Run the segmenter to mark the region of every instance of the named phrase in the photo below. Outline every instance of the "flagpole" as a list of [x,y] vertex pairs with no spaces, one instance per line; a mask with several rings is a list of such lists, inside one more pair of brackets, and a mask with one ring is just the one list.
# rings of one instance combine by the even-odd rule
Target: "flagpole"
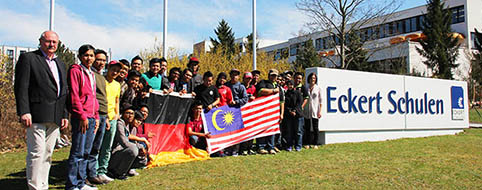
[[257,42],[256,37],[257,39],[256,34],[256,0],[253,0],[252,11],[252,30],[253,28],[252,34],[253,40],[252,38],[253,44],[252,43],[253,54],[253,70],[256,70],[256,40]]
[[50,31],[53,31],[54,25],[54,12],[55,4],[55,0],[50,0],[50,13],[49,28]]
[[167,48],[166,44],[167,38],[166,40],[167,32],[167,6],[168,0],[164,0],[164,7],[163,24],[163,58],[164,56],[167,60]]

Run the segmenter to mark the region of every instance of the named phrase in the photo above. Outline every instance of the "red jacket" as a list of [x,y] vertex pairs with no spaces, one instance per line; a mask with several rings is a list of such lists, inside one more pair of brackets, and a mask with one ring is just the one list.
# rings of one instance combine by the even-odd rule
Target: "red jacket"
[[225,85],[222,85],[219,89],[218,87],[218,91],[220,95],[220,103],[216,106],[220,107],[226,105],[231,102],[232,102],[233,98],[232,93],[230,88]]
[[249,87],[246,87],[246,91],[249,97],[249,95],[256,97],[256,89],[255,85],[251,85],[250,83]]
[[89,77],[88,72],[83,66],[76,64],[71,66],[69,71],[68,78],[70,109],[72,116],[79,119],[84,120],[91,118],[99,119],[99,115],[98,111],[100,107],[96,98],[96,92],[95,79],[93,82],[93,88]]

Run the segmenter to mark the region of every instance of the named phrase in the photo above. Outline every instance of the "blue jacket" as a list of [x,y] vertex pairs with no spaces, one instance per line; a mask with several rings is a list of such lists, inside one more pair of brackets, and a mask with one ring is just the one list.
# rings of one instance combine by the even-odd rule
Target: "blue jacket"
[[235,82],[237,83],[233,84],[230,82],[229,82],[225,85],[227,86],[231,89],[233,97],[234,102],[236,103],[235,106],[241,106],[245,105],[248,101],[249,99],[247,94],[246,89],[240,82]]

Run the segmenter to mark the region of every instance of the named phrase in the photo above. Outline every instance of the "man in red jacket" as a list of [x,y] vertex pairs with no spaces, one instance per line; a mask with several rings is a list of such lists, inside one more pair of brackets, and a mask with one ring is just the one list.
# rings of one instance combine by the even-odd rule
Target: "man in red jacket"
[[96,131],[99,124],[99,105],[96,96],[96,90],[95,76],[90,67],[93,63],[95,59],[95,48],[90,45],[84,45],[79,48],[78,58],[79,58],[82,64],[73,64],[69,70],[68,82],[70,93],[71,114],[72,136],[72,145],[68,162],[68,175],[66,183],[66,189],[97,189],[85,184],[85,181],[87,177],[86,171],[87,165],[87,159],[92,147]]

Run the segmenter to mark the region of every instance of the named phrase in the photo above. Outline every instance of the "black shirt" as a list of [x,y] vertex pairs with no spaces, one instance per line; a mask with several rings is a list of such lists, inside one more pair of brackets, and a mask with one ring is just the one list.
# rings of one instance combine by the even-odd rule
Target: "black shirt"
[[290,114],[291,111],[295,111],[296,112],[296,116],[293,116],[296,118],[302,117],[301,104],[302,106],[303,101],[302,94],[297,90],[287,90],[285,93],[285,115],[288,117],[294,117]]
[[211,104],[216,101],[216,99],[220,97],[219,93],[217,88],[213,86],[207,87],[203,84],[196,87],[195,87],[194,91],[196,94],[196,100],[200,100],[204,108],[208,107]]
[[256,85],[256,91],[257,89],[258,98],[260,95],[259,96],[261,89],[273,89],[278,88],[279,92],[280,100],[280,102],[284,102],[285,98],[284,92],[281,87],[276,84],[278,83],[274,83],[268,80],[264,80],[260,82]]
[[309,95],[307,87],[303,85],[299,85],[295,87],[295,90],[299,91],[301,94],[303,99],[308,99],[309,97]]
[[278,85],[274,82],[272,82],[268,80],[264,80],[260,82],[256,85],[256,88],[257,92],[258,96],[259,96],[261,89],[275,89],[277,86]]
[[192,83],[190,82],[185,82],[180,80],[179,82],[178,80],[177,86],[175,91],[178,92],[179,92],[185,89],[187,92],[188,93],[192,93],[193,91]]

